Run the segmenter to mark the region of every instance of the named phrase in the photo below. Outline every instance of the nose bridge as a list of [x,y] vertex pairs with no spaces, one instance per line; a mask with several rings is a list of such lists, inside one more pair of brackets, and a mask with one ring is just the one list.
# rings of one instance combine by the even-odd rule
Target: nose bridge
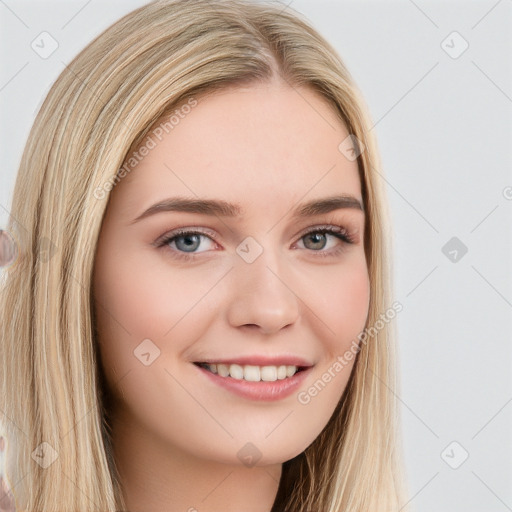
[[250,325],[257,325],[266,333],[274,332],[296,321],[299,313],[298,299],[293,292],[293,283],[289,283],[291,273],[285,272],[286,266],[278,246],[272,246],[272,236],[266,236],[264,245],[249,237],[242,242],[237,249],[237,257],[232,275],[232,286],[230,295],[229,320],[233,326]]

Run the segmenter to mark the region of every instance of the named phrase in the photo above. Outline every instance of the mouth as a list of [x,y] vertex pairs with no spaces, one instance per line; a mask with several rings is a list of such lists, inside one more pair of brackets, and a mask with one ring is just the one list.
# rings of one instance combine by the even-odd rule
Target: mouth
[[293,395],[311,374],[314,366],[304,360],[294,357],[273,358],[263,357],[247,357],[234,360],[215,361],[215,360],[196,362],[193,364],[207,380],[204,382],[209,382],[240,397],[254,401],[265,402],[278,401]]
[[264,366],[233,363],[217,363],[195,362],[195,365],[208,371],[220,377],[246,381],[251,382],[273,382],[288,379],[299,373],[307,370],[311,366],[281,365],[262,365]]

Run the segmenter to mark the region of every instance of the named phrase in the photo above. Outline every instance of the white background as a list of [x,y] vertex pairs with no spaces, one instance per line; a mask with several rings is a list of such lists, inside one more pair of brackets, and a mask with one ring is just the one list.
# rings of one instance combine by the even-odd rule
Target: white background
[[[512,386],[511,382],[512,272],[512,177],[511,169],[512,125],[512,4],[511,0],[460,2],[409,1],[293,1],[289,6],[301,12],[336,47],[368,103],[381,151],[395,234],[395,297],[405,307],[397,317],[401,358],[402,389],[398,392],[402,409],[404,440],[411,501],[418,512],[500,512],[512,509]],[[29,129],[42,99],[65,65],[94,37],[127,12],[147,2],[140,0],[109,1],[101,0],[53,2],[1,0],[0,5],[0,159],[0,228],[6,227],[16,172]],[[60,46],[49,58],[42,59],[30,46],[43,31],[48,31]],[[453,236],[467,247],[467,252],[454,263],[441,250]],[[457,469],[450,468],[461,461],[466,451],[470,457]],[[454,59],[466,43],[470,46]]]

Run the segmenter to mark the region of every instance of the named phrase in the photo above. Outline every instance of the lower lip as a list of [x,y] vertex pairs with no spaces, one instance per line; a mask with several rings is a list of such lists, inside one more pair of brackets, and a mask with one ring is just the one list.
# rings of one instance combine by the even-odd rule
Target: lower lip
[[253,400],[268,401],[275,401],[283,399],[294,393],[300,386],[304,380],[309,374],[312,368],[312,366],[302,371],[296,373],[291,377],[270,382],[263,381],[253,382],[237,379],[230,377],[222,377],[199,366],[193,365],[214,383],[228,390],[241,397]]

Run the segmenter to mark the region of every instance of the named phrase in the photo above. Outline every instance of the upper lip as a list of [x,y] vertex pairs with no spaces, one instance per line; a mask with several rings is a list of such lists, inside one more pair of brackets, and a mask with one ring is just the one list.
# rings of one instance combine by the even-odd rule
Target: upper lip
[[287,355],[279,356],[257,355],[250,356],[241,356],[229,358],[210,358],[195,362],[199,363],[214,364],[222,364],[229,365],[233,364],[261,366],[276,366],[287,365],[301,367],[309,367],[313,365],[305,359],[297,356]]

